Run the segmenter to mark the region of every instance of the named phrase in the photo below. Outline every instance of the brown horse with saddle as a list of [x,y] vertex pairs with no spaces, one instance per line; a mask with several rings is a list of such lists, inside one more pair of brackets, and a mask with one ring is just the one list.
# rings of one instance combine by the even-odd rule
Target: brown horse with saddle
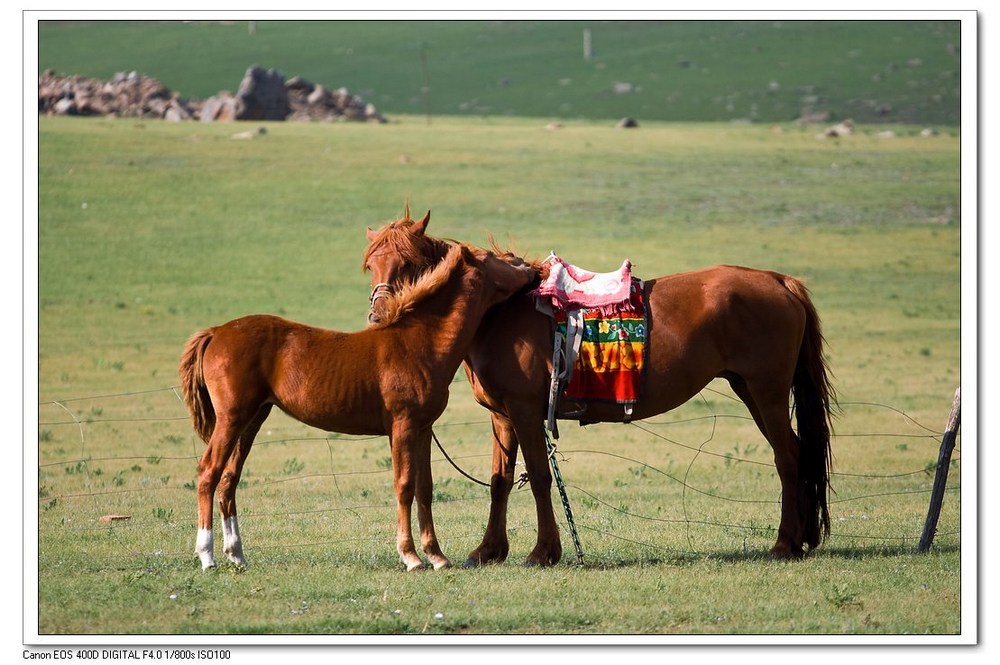
[[[804,285],[798,279],[777,272],[732,266],[715,267],[645,280],[640,289],[648,320],[639,397],[626,409],[614,402],[588,402],[584,417],[587,422],[623,422],[647,418],[674,409],[692,398],[717,376],[727,380],[772,448],[781,487],[780,522],[770,556],[781,559],[798,558],[819,545],[830,526],[828,503],[830,464],[831,403],[836,400],[823,354],[824,341],[817,312]],[[561,560],[562,549],[551,501],[551,476],[547,462],[545,426],[555,359],[552,320],[536,307],[536,299],[525,290],[487,311],[475,333],[464,364],[476,400],[491,412],[493,433],[490,515],[482,543],[469,554],[466,566],[505,561],[509,548],[506,526],[507,500],[514,483],[514,464],[521,449],[536,504],[539,535],[526,563],[551,566]],[[364,268],[372,273],[371,325],[380,325],[387,314],[388,299],[401,286],[431,270],[450,253],[453,242],[426,235],[430,212],[417,221],[410,218],[408,206],[404,217],[368,234],[370,243],[364,255]],[[580,420],[578,407],[564,402],[554,416]],[[534,263],[545,278],[546,266]],[[507,254],[514,265],[523,260]],[[790,402],[797,426],[793,430]]]

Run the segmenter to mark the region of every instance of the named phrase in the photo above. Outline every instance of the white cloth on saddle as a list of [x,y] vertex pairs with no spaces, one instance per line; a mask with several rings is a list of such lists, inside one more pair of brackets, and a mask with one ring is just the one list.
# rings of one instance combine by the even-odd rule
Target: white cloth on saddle
[[[552,433],[554,438],[559,439],[557,422],[560,393],[572,376],[583,335],[583,309],[598,310],[605,316],[610,316],[632,308],[631,299],[631,264],[629,260],[625,260],[619,270],[606,273],[596,273],[568,264],[552,252],[544,263],[549,267],[548,277],[530,295],[536,297],[536,308],[552,317],[554,308],[566,313],[566,334],[556,331],[555,336],[546,428]],[[627,422],[630,417],[632,405],[625,406]]]
[[631,291],[631,263],[626,259],[619,270],[606,273],[595,273],[569,264],[552,253],[544,262],[549,268],[548,277],[530,295],[540,298],[549,298],[552,306],[564,310],[583,309],[598,309],[606,313],[629,307]]

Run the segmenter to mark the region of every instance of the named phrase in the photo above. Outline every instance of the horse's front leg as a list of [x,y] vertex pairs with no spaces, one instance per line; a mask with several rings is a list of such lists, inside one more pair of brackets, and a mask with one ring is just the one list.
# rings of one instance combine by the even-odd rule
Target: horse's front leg
[[433,485],[430,467],[430,427],[415,428],[406,423],[398,423],[393,425],[393,434],[390,440],[394,477],[394,484],[397,501],[397,551],[408,572],[425,566],[415,549],[412,535],[411,512],[413,500],[417,499],[418,520],[420,525],[422,547],[435,569],[450,566],[450,562],[441,552],[433,526],[431,507]]
[[435,570],[450,567],[451,563],[441,550],[434,527],[432,513],[433,483],[431,467],[430,452],[431,431],[429,426],[425,432],[421,432],[420,439],[417,448],[419,460],[416,488],[417,512],[421,538],[421,546],[429,561]]
[[551,494],[552,476],[549,466],[544,427],[540,419],[533,418],[530,409],[516,411],[512,409],[511,416],[520,446],[536,507],[536,515],[538,526],[536,544],[525,561],[526,565],[548,566],[558,564],[563,556],[559,530],[554,514]]
[[507,518],[509,495],[514,485],[514,472],[518,448],[518,443],[511,421],[504,416],[494,412],[491,416],[492,420],[492,469],[490,487],[490,510],[485,533],[479,546],[470,553],[465,563],[465,567],[473,567],[490,563],[502,563],[509,553],[509,543],[507,529]]

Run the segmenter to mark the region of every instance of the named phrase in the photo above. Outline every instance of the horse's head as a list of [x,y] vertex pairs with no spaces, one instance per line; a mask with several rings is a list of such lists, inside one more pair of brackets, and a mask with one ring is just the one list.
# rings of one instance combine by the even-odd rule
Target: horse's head
[[483,292],[486,306],[490,307],[508,299],[516,293],[533,283],[537,284],[539,273],[536,265],[526,262],[519,257],[511,255],[498,255],[492,251],[478,248],[472,248],[471,252],[474,262],[482,277],[485,288]]
[[[426,228],[430,218],[429,210],[420,220],[411,220],[407,204],[403,218],[387,224],[377,231],[367,230],[369,245],[364,254],[363,268],[371,273],[372,292],[370,296],[369,325],[377,325],[385,322],[385,301],[404,285],[413,283],[428,271],[438,265],[455,245],[450,242],[426,235]],[[537,278],[537,267],[507,253],[499,257],[491,251],[468,247],[463,253],[467,260],[483,277],[486,288],[484,292],[488,306],[504,300]]]
[[370,325],[379,324],[382,319],[380,300],[394,292],[401,284],[412,282],[441,259],[447,251],[447,244],[425,235],[425,230],[430,218],[430,210],[419,220],[411,220],[408,204],[402,218],[387,224],[377,231],[368,228],[367,233],[369,244],[363,256],[363,269],[372,274],[372,287],[368,320]]

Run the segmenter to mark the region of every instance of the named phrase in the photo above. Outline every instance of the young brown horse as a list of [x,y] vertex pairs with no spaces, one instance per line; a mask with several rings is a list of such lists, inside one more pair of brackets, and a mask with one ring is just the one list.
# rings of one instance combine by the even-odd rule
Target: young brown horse
[[[719,266],[645,281],[645,295],[650,318],[647,365],[642,394],[630,418],[641,419],[663,413],[686,402],[717,376],[728,380],[772,448],[781,486],[781,513],[776,542],[769,553],[774,558],[798,558],[818,546],[829,529],[827,498],[829,488],[831,400],[835,399],[823,356],[823,341],[818,316],[802,282],[778,273],[731,266]],[[494,438],[490,516],[482,543],[467,557],[466,566],[503,561],[507,555],[506,511],[518,446],[522,451],[536,505],[539,536],[527,564],[552,565],[560,561],[562,549],[550,499],[551,477],[547,463],[544,431],[553,349],[551,319],[536,310],[531,296],[519,295],[492,309],[482,321],[466,360],[466,371],[476,399],[491,411]],[[368,234],[371,242],[364,260],[378,292],[388,292],[400,280],[411,279],[446,256],[450,243],[425,235],[428,217],[415,221],[406,217]],[[623,422],[626,415],[619,404],[588,403],[584,419],[589,422]],[[377,299],[373,299],[368,321],[376,325],[384,311]],[[788,395],[793,397],[798,433],[792,430]]]
[[431,515],[432,483],[430,461],[431,426],[446,407],[449,387],[486,310],[536,279],[535,269],[501,260],[488,251],[453,244],[434,267],[379,301],[385,318],[379,326],[351,333],[320,329],[271,316],[248,316],[194,334],[187,344],[180,362],[181,387],[197,433],[208,444],[199,464],[197,553],[204,568],[214,567],[212,501],[218,488],[225,552],[236,565],[245,565],[236,511],[236,487],[254,439],[273,405],[309,426],[342,433],[389,435],[397,508],[397,550],[408,571],[423,566],[411,534],[411,506],[415,496],[422,548],[435,569],[451,565],[439,547]]

